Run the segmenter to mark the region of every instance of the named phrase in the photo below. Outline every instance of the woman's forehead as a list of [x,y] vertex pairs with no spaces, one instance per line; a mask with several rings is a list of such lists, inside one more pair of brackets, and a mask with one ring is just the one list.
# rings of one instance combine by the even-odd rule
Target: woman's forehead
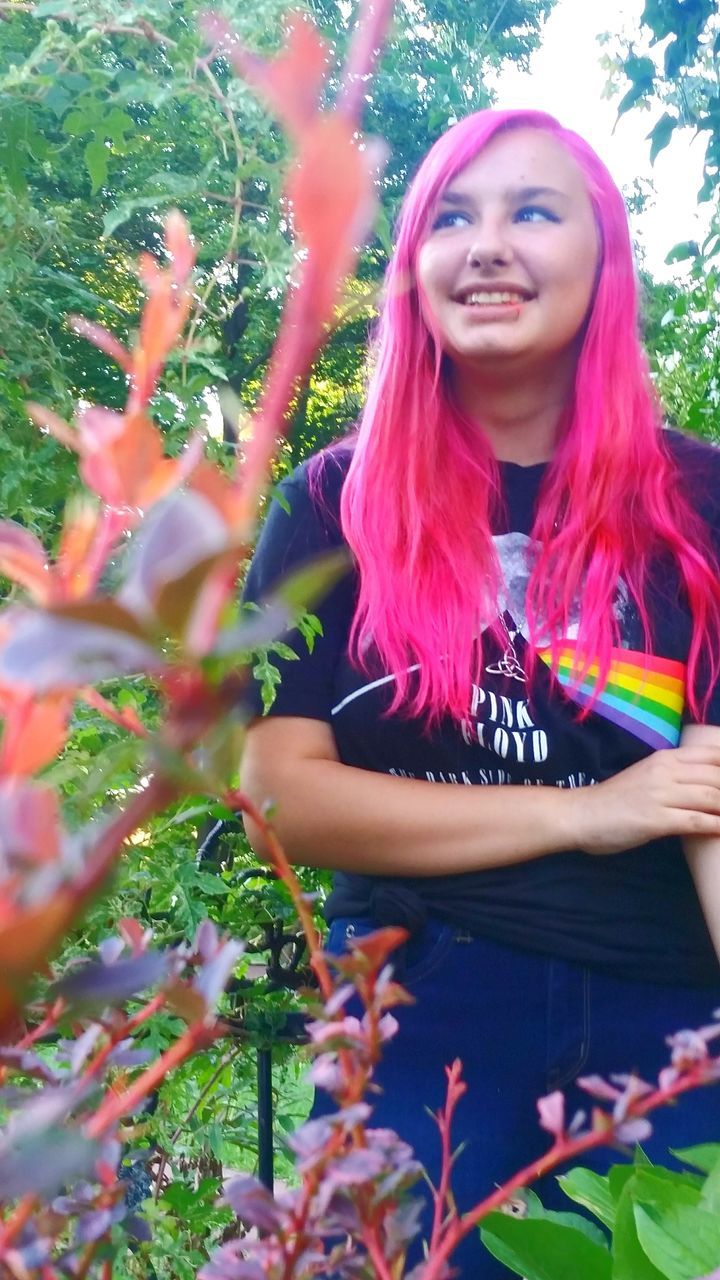
[[498,133],[447,183],[440,194],[440,198],[449,202],[456,196],[475,193],[484,189],[494,194],[521,195],[525,193],[554,191],[569,197],[588,196],[586,181],[580,167],[564,145],[549,132],[537,128],[519,127]]

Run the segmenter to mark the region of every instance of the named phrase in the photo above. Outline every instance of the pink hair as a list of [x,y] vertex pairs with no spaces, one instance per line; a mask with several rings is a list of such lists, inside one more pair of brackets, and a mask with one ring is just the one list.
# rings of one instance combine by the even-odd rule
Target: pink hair
[[[547,469],[532,535],[540,547],[528,587],[528,615],[533,635],[549,635],[556,650],[580,601],[578,682],[592,661],[599,663],[596,697],[608,678],[612,646],[620,641],[613,606],[620,575],[626,580],[648,639],[647,589],[651,565],[660,551],[670,552],[680,572],[694,622],[689,655],[689,699],[692,712],[699,719],[719,670],[715,641],[720,632],[720,596],[707,528],[682,495],[678,470],[662,441],[661,420],[638,335],[638,297],[624,201],[606,168],[584,140],[541,111],[485,111],[471,115],[443,134],[426,156],[407,194],[399,220],[395,252],[387,272],[384,304],[377,331],[367,399],[342,497],[342,527],[360,569],[359,597],[351,632],[351,654],[363,668],[366,664],[369,635],[386,669],[396,674],[392,707],[433,721],[448,713],[459,719],[467,714],[470,683],[480,668],[480,625],[496,629],[500,571],[492,539],[491,518],[500,491],[498,465],[482,433],[458,411],[443,373],[443,352],[423,318],[414,279],[416,257],[440,192],[501,129],[530,126],[550,133],[567,149],[584,175],[599,231],[601,256],[595,293],[578,361],[574,393],[554,458]],[[704,691],[697,695],[702,655]]]

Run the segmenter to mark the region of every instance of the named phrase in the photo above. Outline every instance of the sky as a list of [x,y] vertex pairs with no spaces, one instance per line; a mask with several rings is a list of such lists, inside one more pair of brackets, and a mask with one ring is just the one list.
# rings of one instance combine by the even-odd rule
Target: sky
[[510,66],[494,83],[499,108],[528,107],[546,110],[584,136],[601,156],[621,188],[629,188],[636,177],[650,178],[656,189],[654,204],[633,221],[633,231],[644,247],[647,266],[656,279],[677,278],[685,269],[665,266],[664,259],[675,243],[703,237],[703,223],[697,212],[696,196],[702,181],[702,140],[693,140],[692,130],[677,131],[668,148],[650,166],[647,136],[662,110],[657,108],[651,113],[635,108],[617,120],[617,97],[609,101],[602,96],[608,73],[599,65],[603,50],[596,40],[601,32],[639,34],[643,0],[558,0],[543,30],[541,48],[532,56],[529,74]]

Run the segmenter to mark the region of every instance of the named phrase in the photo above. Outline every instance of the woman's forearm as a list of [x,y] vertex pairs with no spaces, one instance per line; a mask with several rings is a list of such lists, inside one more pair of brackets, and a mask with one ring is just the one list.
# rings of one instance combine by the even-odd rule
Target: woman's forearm
[[[497,786],[464,786],[398,778],[354,768],[329,760],[298,760],[272,769],[272,779],[266,782],[252,765],[244,771],[243,786],[257,804],[273,803],[272,822],[291,862],[370,874],[430,876],[454,874],[526,861],[546,854],[576,847],[570,794],[553,787]],[[245,820],[250,842],[261,857],[265,852],[261,835],[254,823]]]
[[692,837],[684,839],[684,848],[689,867],[694,880],[701,906],[715,950],[720,961],[720,838]]
[[[292,862],[371,874],[433,876],[510,865],[565,850],[583,850],[593,856],[611,855],[667,835],[687,839],[690,850],[720,850],[720,729],[689,729],[680,748],[655,752],[598,784],[566,790],[552,786],[474,786],[401,778],[339,763],[334,738],[328,723],[298,718],[256,720],[248,731],[241,783],[257,807],[272,805],[275,828]],[[715,919],[720,913],[717,865],[720,853],[706,853],[713,866],[700,872],[694,851],[691,855],[706,912]],[[258,855],[265,855],[261,831],[248,819],[248,835]],[[720,922],[713,925],[720,940]]]
[[[720,838],[707,836],[686,836],[683,841],[684,852],[695,884],[702,909],[714,947],[720,960]],[[720,727],[705,725],[687,725],[683,730],[681,742],[684,746],[701,747],[720,747]]]

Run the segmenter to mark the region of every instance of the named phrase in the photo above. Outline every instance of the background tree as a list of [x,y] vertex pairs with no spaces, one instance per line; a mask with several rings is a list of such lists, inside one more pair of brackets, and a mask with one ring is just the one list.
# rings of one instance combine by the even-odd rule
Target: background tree
[[648,344],[660,393],[672,422],[711,439],[720,439],[720,297],[720,107],[720,11],[715,0],[646,0],[639,39],[622,45],[609,61],[612,90],[622,94],[618,108],[620,114],[630,110],[643,110],[657,117],[648,135],[651,162],[668,145],[678,128],[691,128],[704,149],[704,179],[697,199],[708,208],[708,233],[702,243],[688,242],[675,246],[668,257],[668,263],[688,264],[687,284],[659,288],[655,320],[648,333]]
[[[53,442],[31,434],[22,405],[30,384],[36,397],[50,394],[61,411],[77,400],[117,404],[121,382],[103,355],[85,350],[67,330],[65,317],[77,308],[124,331],[133,325],[140,296],[131,263],[138,250],[158,248],[159,216],[171,203],[183,208],[202,247],[197,308],[190,339],[165,385],[165,401],[159,407],[166,429],[207,416],[207,388],[227,383],[244,406],[252,405],[266,364],[290,261],[289,239],[278,195],[286,144],[245,86],[209,66],[196,30],[200,0],[149,0],[120,8],[109,0],[43,0],[31,7],[8,0],[0,11],[0,218],[4,247],[0,278],[0,411],[7,427],[0,436],[0,499],[5,513],[43,531],[57,518],[53,482],[70,478],[65,457]],[[365,128],[386,138],[391,152],[383,181],[383,212],[378,239],[365,256],[360,277],[367,287],[343,313],[339,328],[301,405],[294,458],[332,436],[357,411],[363,343],[375,285],[381,276],[398,196],[423,152],[452,119],[488,101],[485,74],[510,59],[523,62],[538,43],[540,28],[553,0],[432,0],[399,5],[394,36],[367,102]],[[252,6],[229,2],[223,8],[251,47],[266,50],[279,42],[285,0],[261,0]],[[343,0],[312,0],[309,11],[341,53],[353,23],[353,6]],[[239,406],[226,397],[226,437],[233,435]]]

